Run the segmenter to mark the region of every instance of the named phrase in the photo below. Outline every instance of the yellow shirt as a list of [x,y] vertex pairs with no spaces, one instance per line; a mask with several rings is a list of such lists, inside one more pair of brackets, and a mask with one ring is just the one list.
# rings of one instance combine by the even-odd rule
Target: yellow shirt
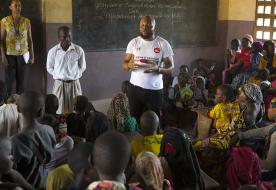
[[232,130],[232,126],[231,124],[235,122],[239,119],[240,111],[239,105],[236,103],[230,102],[232,103],[223,104],[225,103],[219,103],[209,112],[209,116],[210,118],[215,120],[215,126],[219,134],[227,131],[231,131]]
[[67,189],[71,186],[74,179],[74,175],[70,168],[68,164],[64,164],[49,172],[47,179],[46,186],[46,190],[54,190],[63,189]]
[[142,139],[136,139],[131,142],[131,151],[133,156],[135,157],[141,152],[145,151],[149,151],[153,153],[158,156],[160,152],[161,141],[163,137],[163,135],[153,135],[151,136],[146,136]]
[[[260,60],[259,66],[259,70],[265,70],[263,69],[267,68],[267,60],[264,60],[266,59],[262,56]],[[276,68],[276,56],[275,54],[272,62],[272,68]]]
[[[19,56],[22,55],[28,51],[28,39],[27,35],[28,33],[28,29],[31,27],[30,20],[24,17],[21,17],[19,28],[17,29],[15,28],[12,16],[7,16],[1,20],[1,27],[5,27],[4,28],[6,32],[6,54],[9,55]],[[16,32],[18,30],[18,35],[17,32]]]

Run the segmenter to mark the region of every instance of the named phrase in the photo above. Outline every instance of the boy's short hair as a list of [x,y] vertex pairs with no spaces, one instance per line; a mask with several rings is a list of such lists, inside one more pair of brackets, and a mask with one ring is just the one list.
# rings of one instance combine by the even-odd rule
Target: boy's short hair
[[38,113],[43,110],[44,106],[44,99],[41,93],[33,91],[25,91],[20,97],[19,102],[19,106],[20,112],[24,114],[25,113],[31,114],[32,116],[39,117]]
[[93,149],[94,163],[95,167],[98,173],[101,174],[108,176],[115,177],[123,174],[124,171],[129,161],[130,157],[130,145],[128,141],[125,136],[118,132],[113,130],[106,132],[99,137],[97,139],[95,143],[94,150]]
[[159,119],[156,113],[152,111],[147,111],[143,113],[140,119],[140,125],[141,133],[146,136],[148,136],[152,135],[157,132],[159,125]]
[[80,172],[82,168],[87,168],[89,164],[88,159],[90,154],[90,156],[92,156],[91,153],[93,149],[93,144],[88,142],[79,142],[72,150],[72,151],[68,153],[68,165],[75,175],[79,173]]
[[223,96],[227,97],[226,98],[226,101],[234,101],[235,96],[234,91],[230,85],[224,84],[225,85],[221,85],[216,88],[218,89],[222,92]]
[[54,113],[55,114],[59,106],[59,102],[57,96],[53,94],[47,94],[45,98],[45,113],[52,113],[52,114]]
[[75,101],[75,111],[79,113],[82,113],[86,111],[88,104],[88,98],[86,96],[80,95],[81,96],[77,96],[75,99],[76,103]]

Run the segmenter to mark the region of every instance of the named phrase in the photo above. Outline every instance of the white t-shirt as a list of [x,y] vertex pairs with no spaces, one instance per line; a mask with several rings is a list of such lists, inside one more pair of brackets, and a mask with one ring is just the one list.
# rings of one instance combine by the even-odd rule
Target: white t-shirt
[[[147,41],[142,38],[141,36],[135,38],[130,41],[127,47],[126,53],[129,54],[133,54],[134,56],[135,63],[140,65],[151,64],[156,67],[160,67],[162,59],[171,56],[173,56],[173,52],[171,47],[169,43],[164,39],[158,36],[153,40],[151,41]],[[131,84],[138,86],[145,89],[158,90],[162,89],[163,87],[162,74],[160,74],[144,73],[145,69],[141,69],[133,71],[132,70],[130,81]]]

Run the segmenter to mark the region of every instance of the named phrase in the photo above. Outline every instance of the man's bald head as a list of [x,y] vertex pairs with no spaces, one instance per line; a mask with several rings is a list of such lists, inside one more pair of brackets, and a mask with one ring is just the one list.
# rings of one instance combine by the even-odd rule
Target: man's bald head
[[19,103],[19,108],[21,113],[26,116],[35,117],[39,117],[44,107],[44,97],[40,93],[33,91],[26,91],[20,96]]
[[153,27],[153,29],[155,29],[156,23],[155,19],[151,16],[150,16],[146,15],[148,16],[143,16],[140,21],[140,22],[144,21],[143,22],[151,23]]
[[141,132],[143,136],[150,136],[155,134],[156,133],[159,126],[159,119],[156,113],[152,111],[147,111],[143,113],[140,119],[140,124]]
[[140,21],[140,35],[143,39],[150,40],[154,39],[155,36],[155,32],[156,22],[154,18],[150,16],[143,16]]

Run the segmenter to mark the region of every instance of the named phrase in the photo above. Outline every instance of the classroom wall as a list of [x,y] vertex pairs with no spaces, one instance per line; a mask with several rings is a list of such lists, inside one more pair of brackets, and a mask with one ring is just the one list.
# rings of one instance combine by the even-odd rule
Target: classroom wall
[[[252,32],[255,18],[255,8],[256,0],[219,0],[219,6],[217,28],[217,42],[214,46],[210,47],[181,48],[174,49],[175,68],[175,73],[177,73],[178,67],[182,64],[190,64],[194,59],[203,58],[216,61],[219,66],[222,67],[224,58],[224,53],[225,49],[228,45],[230,40],[235,37],[241,37],[246,33]],[[83,90],[83,94],[87,95],[92,100],[110,97],[120,89],[120,85],[123,80],[128,80],[130,76],[130,73],[123,71],[121,65],[123,60],[124,52],[122,51],[110,51],[108,52],[86,52],[87,65],[87,69],[81,80]],[[45,39],[46,47],[47,51],[58,42],[57,37],[57,28],[62,25],[67,25],[72,27],[72,0],[44,0]],[[52,77],[48,75],[47,80],[47,93],[51,92],[53,81]]]
[[248,33],[253,35],[253,37],[254,37],[253,33],[255,21],[256,0],[220,0],[220,4],[221,4],[219,11],[219,15],[218,16],[219,22],[226,22],[227,26],[227,37],[226,39],[227,43],[227,47],[231,46],[230,45],[230,41],[234,38],[242,38],[243,35]]

